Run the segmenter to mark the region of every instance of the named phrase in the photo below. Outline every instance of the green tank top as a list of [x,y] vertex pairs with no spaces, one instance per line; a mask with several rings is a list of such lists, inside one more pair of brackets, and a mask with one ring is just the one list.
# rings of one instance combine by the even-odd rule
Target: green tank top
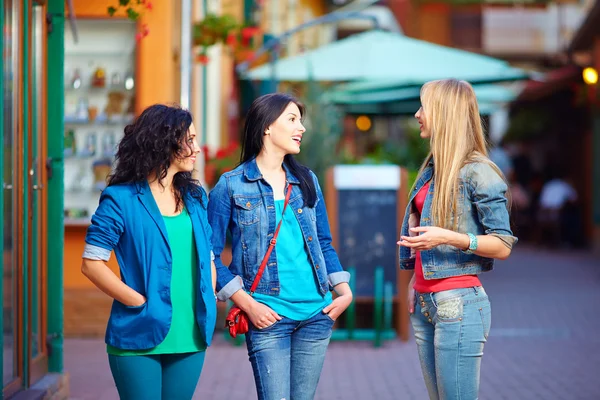
[[166,228],[172,255],[172,273],[170,287],[172,310],[172,317],[170,329],[165,338],[160,344],[153,348],[144,350],[124,350],[107,345],[107,352],[115,356],[183,353],[202,351],[206,349],[206,345],[201,338],[200,329],[195,319],[197,282],[198,282],[197,256],[191,220],[186,208],[178,216],[163,216]]

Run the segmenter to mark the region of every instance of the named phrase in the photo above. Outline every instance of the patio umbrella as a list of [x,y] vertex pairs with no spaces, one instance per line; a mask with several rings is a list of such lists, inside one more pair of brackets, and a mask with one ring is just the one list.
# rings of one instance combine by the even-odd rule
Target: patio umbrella
[[[241,79],[258,80],[268,80],[274,77],[280,81],[307,81],[311,78],[318,81],[377,81],[390,83],[393,79],[396,86],[419,85],[430,80],[446,78],[464,79],[473,83],[480,82],[493,82],[528,79],[527,73],[521,69],[513,68],[505,61],[461,50],[438,45],[404,36],[400,34],[378,30],[371,30],[336,41],[299,55],[281,59],[275,62],[255,68],[242,75]],[[310,78],[307,66],[312,63],[313,72]]]

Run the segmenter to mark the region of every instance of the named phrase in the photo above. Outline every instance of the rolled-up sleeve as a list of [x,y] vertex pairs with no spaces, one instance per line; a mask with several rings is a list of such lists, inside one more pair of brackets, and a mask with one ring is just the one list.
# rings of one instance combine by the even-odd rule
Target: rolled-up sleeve
[[122,212],[110,186],[101,193],[98,207],[91,219],[91,224],[88,228],[85,240],[86,244],[82,257],[87,259],[108,261],[111,252],[117,244],[123,232],[124,225]]
[[232,210],[230,197],[228,191],[226,178],[222,176],[209,194],[208,211],[208,220],[212,230],[212,248],[217,275],[217,283],[216,287],[218,300],[222,301],[226,301],[236,292],[244,288],[242,278],[230,272],[229,268],[222,263],[221,254],[224,248],[226,239],[226,235],[231,219]]
[[489,164],[485,163],[477,163],[472,169],[471,184],[473,189],[472,196],[473,201],[478,213],[479,221],[483,225],[485,234],[498,237],[509,249],[519,240],[513,234],[510,225],[510,219],[506,194],[508,190],[507,184]]
[[313,174],[313,178],[317,193],[318,200],[316,206],[317,233],[319,242],[326,264],[328,275],[328,279],[332,287],[333,287],[341,283],[348,283],[350,280],[350,273],[344,270],[341,264],[338,256],[335,250],[331,244],[332,240],[326,207],[323,195],[317,177]]

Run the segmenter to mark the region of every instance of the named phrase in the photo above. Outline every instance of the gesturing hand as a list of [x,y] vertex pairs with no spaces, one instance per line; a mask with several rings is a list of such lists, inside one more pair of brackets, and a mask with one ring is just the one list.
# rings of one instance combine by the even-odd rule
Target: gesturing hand
[[417,233],[423,233],[419,235],[411,237],[409,236],[401,236],[401,240],[397,242],[397,244],[414,249],[419,251],[424,250],[428,250],[443,244],[447,244],[451,236],[455,232],[442,228],[429,226],[410,228],[411,231]]

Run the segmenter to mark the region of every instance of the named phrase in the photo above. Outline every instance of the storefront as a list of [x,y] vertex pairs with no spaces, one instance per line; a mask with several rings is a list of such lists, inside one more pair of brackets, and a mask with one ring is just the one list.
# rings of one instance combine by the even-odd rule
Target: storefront
[[[112,299],[94,286],[81,272],[81,258],[85,243],[85,235],[114,159],[114,148],[122,136],[125,125],[148,106],[157,103],[175,103],[179,102],[180,2],[153,2],[152,10],[143,10],[143,16],[137,21],[130,21],[124,14],[122,8],[113,18],[108,15],[107,8],[118,4],[117,0],[73,0],[73,11],[78,37],[76,42],[70,29],[64,30],[64,130],[64,244],[64,331],[66,337],[103,337],[110,310]],[[136,41],[136,34],[143,30],[146,25],[150,34]],[[107,264],[118,275],[118,267],[115,256]]]
[[596,254],[600,254],[600,183],[600,136],[600,91],[598,87],[598,71],[600,71],[600,35],[597,28],[600,21],[600,3],[596,2],[574,36],[568,50],[572,61],[585,69],[583,79],[586,84],[586,99],[589,109],[591,130],[587,134],[588,139],[585,148],[588,153],[583,155],[588,162],[582,173],[586,178],[587,194],[590,200],[588,211],[591,216],[593,226],[592,237],[592,249]]
[[0,232],[3,245],[1,293],[2,291],[3,310],[0,320],[3,329],[2,342],[2,355],[3,397],[8,398],[26,389],[55,394],[57,398],[67,398],[68,384],[62,373],[62,236],[62,154],[63,56],[64,0],[1,0],[2,16],[0,23],[2,30],[2,108],[0,126],[3,142],[0,152],[0,171],[3,180],[0,195],[3,228]]

